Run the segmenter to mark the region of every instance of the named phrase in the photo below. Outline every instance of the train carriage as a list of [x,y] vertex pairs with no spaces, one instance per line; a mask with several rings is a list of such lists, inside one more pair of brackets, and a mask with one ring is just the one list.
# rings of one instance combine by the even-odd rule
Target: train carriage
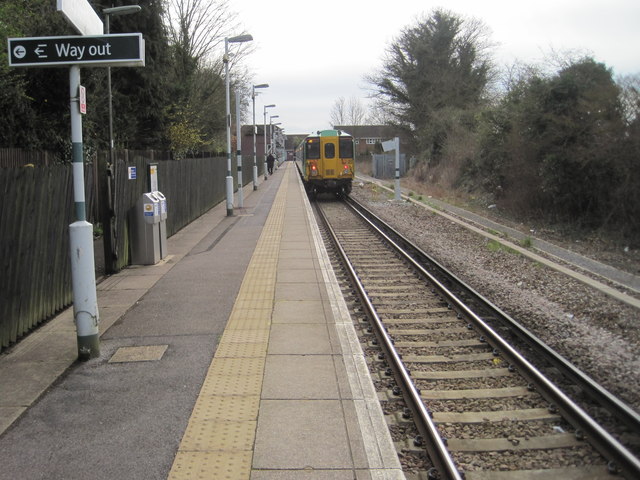
[[341,196],[350,195],[355,172],[354,153],[354,139],[350,134],[337,130],[322,130],[305,138],[296,151],[296,161],[302,177],[307,192],[311,195],[328,192]]

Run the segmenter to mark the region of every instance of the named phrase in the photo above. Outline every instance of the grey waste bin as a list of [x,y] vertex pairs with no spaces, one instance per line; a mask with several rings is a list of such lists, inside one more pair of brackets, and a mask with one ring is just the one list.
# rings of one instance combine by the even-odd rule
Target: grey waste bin
[[161,259],[160,250],[160,199],[152,192],[142,194],[137,202],[132,216],[133,220],[131,251],[132,251],[132,264],[143,265],[151,265],[156,263]]

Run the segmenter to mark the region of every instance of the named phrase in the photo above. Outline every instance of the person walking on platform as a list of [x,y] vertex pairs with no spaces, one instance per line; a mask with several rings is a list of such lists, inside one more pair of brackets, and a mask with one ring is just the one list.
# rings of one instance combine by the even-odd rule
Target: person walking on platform
[[269,175],[272,175],[273,173],[274,162],[275,160],[274,156],[270,153],[269,154],[267,157],[267,166]]

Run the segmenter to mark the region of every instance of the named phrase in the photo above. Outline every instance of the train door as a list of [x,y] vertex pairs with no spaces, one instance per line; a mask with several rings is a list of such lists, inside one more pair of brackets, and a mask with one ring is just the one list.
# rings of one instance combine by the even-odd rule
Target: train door
[[341,170],[341,175],[345,178],[352,178],[355,172],[354,169],[354,147],[353,138],[350,136],[342,136],[338,138],[339,148],[339,155],[340,163],[339,167]]
[[339,168],[340,158],[339,160],[338,150],[336,142],[337,138],[332,137],[324,139],[322,147],[323,151],[323,161],[322,170],[324,178],[329,179],[336,179],[340,172]]
[[319,137],[309,137],[305,140],[304,151],[304,178],[308,181],[318,178],[321,160],[321,146]]

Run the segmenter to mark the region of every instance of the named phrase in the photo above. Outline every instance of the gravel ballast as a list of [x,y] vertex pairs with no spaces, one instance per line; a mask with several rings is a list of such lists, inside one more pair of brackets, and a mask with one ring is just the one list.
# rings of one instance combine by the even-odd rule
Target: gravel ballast
[[376,186],[366,184],[353,189],[352,197],[368,206],[371,210],[472,287],[485,296],[602,385],[636,410],[640,410],[640,333],[638,329],[638,310],[510,249],[501,247],[455,222],[420,206],[407,202],[399,203],[391,202],[387,193]]

